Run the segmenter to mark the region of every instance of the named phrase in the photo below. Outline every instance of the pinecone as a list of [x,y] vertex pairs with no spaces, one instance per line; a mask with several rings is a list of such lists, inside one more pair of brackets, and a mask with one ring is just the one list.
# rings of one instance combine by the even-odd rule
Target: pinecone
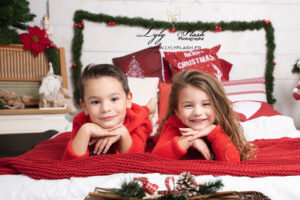
[[190,174],[190,172],[184,172],[179,175],[181,175],[177,181],[176,184],[176,189],[180,191],[186,192],[186,193],[189,197],[198,195],[197,194],[197,191],[198,185],[193,175]]

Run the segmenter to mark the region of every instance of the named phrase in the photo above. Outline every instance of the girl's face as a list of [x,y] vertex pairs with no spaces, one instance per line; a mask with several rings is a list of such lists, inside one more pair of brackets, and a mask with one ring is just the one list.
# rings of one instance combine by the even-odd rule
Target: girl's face
[[125,92],[120,81],[113,77],[105,76],[103,77],[87,80],[84,87],[84,101],[81,101],[81,105],[83,108],[86,114],[90,116],[92,122],[96,123],[101,127],[105,129],[113,128],[122,123],[125,118],[126,114],[126,108],[131,108],[131,101],[132,97],[131,93],[126,96]]
[[212,106],[209,98],[205,92],[195,87],[188,85],[188,86],[182,89],[179,94],[178,101],[178,107],[176,111],[175,109],[175,113],[185,126],[191,128],[195,130],[201,130],[214,123],[216,119],[215,113]]

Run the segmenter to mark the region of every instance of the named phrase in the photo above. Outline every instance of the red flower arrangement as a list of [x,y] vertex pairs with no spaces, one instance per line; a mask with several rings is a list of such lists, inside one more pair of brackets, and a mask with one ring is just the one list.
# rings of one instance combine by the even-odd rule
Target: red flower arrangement
[[23,33],[19,35],[20,41],[24,46],[24,50],[30,50],[34,53],[33,54],[37,56],[37,55],[48,47],[49,47],[50,43],[50,41],[47,36],[45,30],[41,30],[40,28],[36,26],[32,27],[29,26],[28,29],[28,33]]

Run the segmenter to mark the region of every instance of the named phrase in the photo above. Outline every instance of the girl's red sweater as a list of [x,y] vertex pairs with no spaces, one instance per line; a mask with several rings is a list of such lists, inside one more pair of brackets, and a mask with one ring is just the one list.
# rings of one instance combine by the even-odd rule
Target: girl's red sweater
[[[174,159],[179,159],[192,154],[188,154],[187,155],[188,151],[182,149],[178,144],[178,139],[181,135],[179,128],[184,128],[184,125],[176,115],[173,115],[165,122],[157,143],[153,149],[152,153],[157,155],[163,157]],[[229,138],[224,132],[220,125],[218,125],[205,137],[210,143],[215,155],[215,159],[219,161],[234,162],[240,162],[240,155],[238,151]],[[197,153],[198,157],[203,157],[198,151]]]

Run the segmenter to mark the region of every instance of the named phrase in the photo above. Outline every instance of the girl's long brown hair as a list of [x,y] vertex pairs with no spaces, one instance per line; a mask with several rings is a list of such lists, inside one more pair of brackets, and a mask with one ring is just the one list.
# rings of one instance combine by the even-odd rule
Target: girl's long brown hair
[[191,70],[187,71],[184,71],[176,75],[173,79],[171,92],[169,98],[169,104],[167,114],[165,118],[160,125],[158,135],[162,129],[164,122],[171,116],[175,114],[174,111],[178,109],[178,99],[180,91],[184,88],[189,85],[197,88],[205,92],[209,98],[213,109],[215,113],[216,117],[216,125],[220,124],[224,131],[228,136],[239,152],[242,160],[244,160],[255,157],[254,149],[254,145],[248,142],[245,138],[244,134],[243,129],[240,124],[236,114],[232,108],[232,102],[228,99],[226,95],[223,87],[221,83],[213,76],[204,72],[195,70]]

